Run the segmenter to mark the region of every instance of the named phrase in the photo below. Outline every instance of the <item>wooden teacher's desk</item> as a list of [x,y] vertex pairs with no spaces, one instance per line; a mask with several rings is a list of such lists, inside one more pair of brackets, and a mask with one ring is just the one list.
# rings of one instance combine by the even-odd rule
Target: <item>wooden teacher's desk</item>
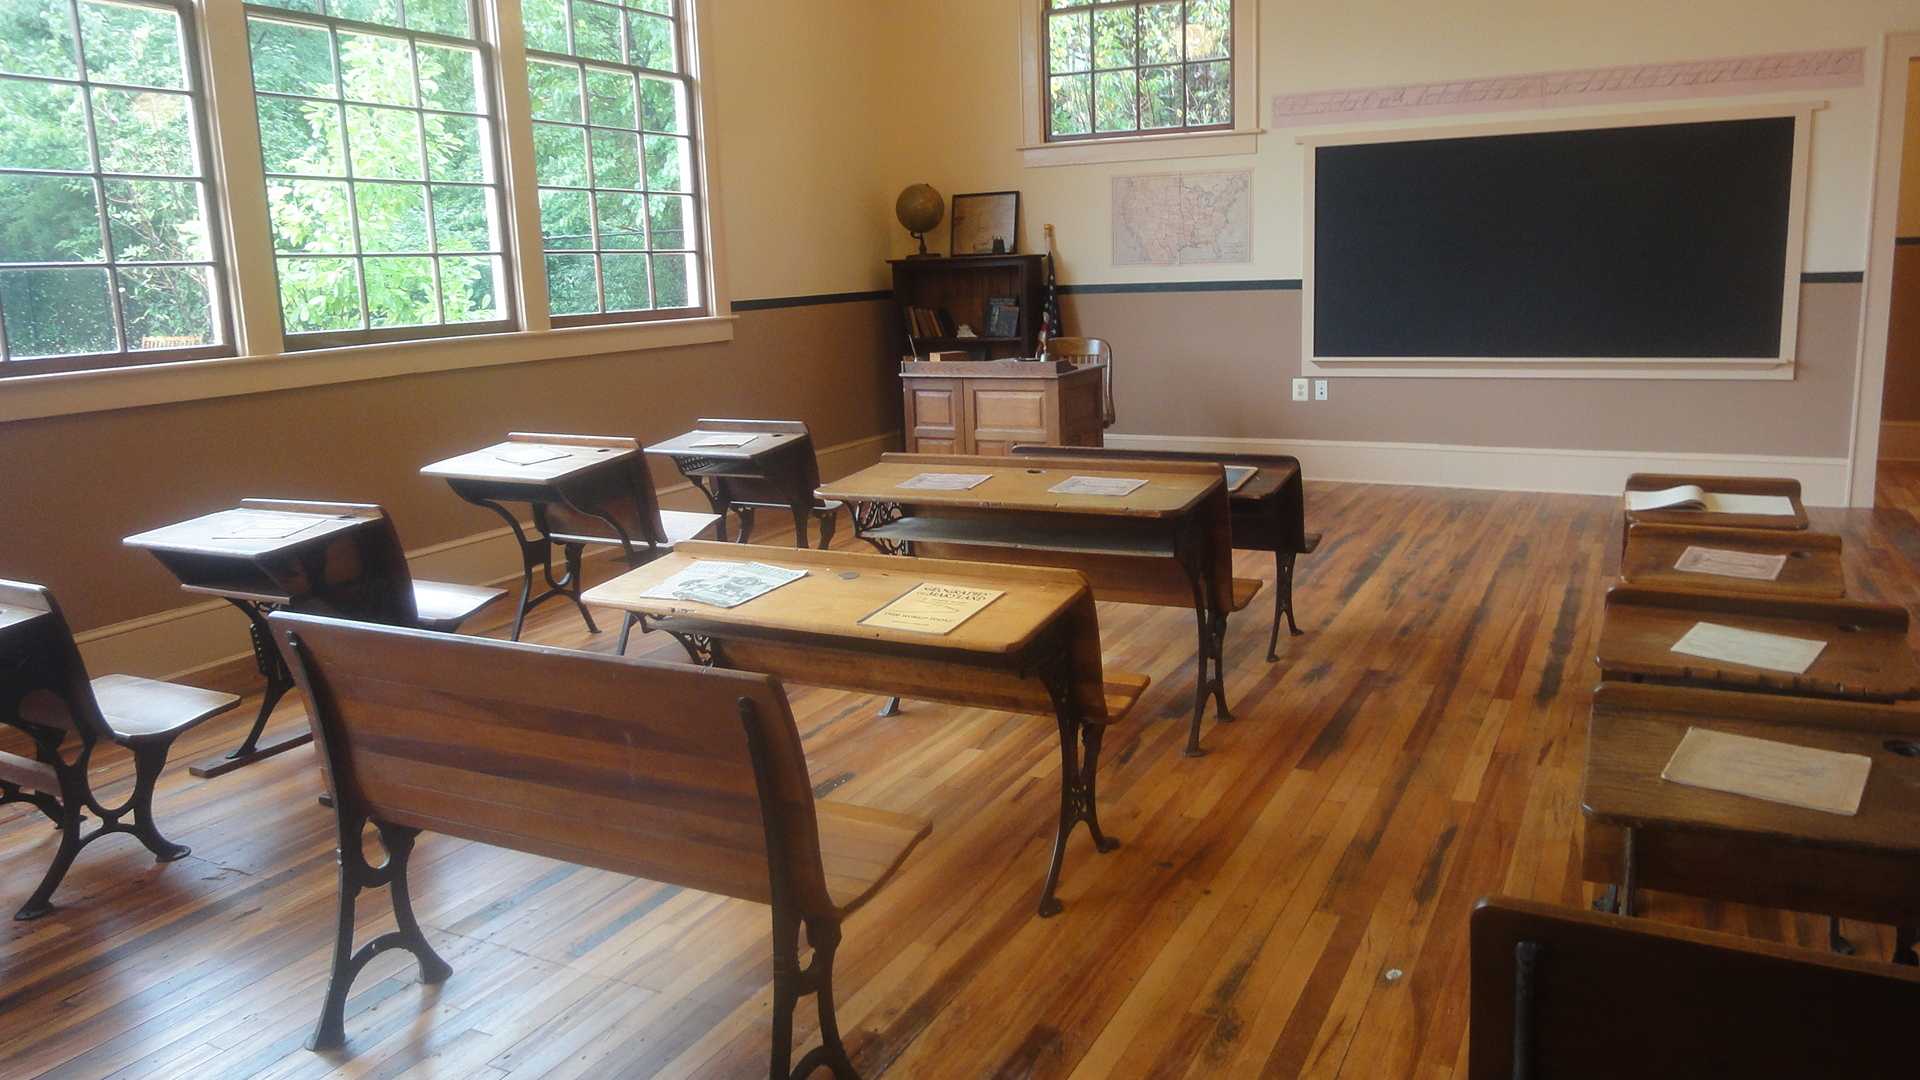
[[1103,372],[1098,366],[1077,366],[1065,360],[928,361],[901,362],[906,448],[911,452],[963,454],[1006,455],[1015,444],[1028,443],[1073,446],[1100,446],[1103,430]]
[[[1583,875],[1592,882],[1619,883],[1620,910],[1632,914],[1634,891],[1642,887],[1726,901],[1859,919],[1897,927],[1896,960],[1914,964],[1915,929],[1920,927],[1920,727],[1920,713],[1899,707],[1693,689],[1608,683],[1595,692],[1582,803],[1588,823]],[[1872,758],[1859,812],[1850,816],[1665,781],[1662,772],[1690,726]]]
[[[1084,821],[1101,853],[1118,845],[1100,831],[1096,809],[1096,772],[1105,727],[1124,718],[1147,686],[1146,676],[1103,675],[1096,609],[1084,578],[1071,571],[929,560],[910,561],[877,555],[689,541],[672,554],[587,591],[585,602],[638,615],[646,625],[671,633],[698,663],[770,674],[797,683],[884,694],[899,693],[960,706],[1055,716],[1059,731],[1062,769],[1058,830],[1038,912],[1045,918],[1062,910],[1054,894],[1068,837],[1076,824]],[[807,575],[730,609],[642,595],[698,560],[752,561],[807,571]],[[862,625],[864,620],[923,582],[987,588],[1004,594],[947,633],[938,635]]]
[[[1244,608],[1261,586],[1258,580],[1233,578],[1228,503],[1223,471],[1217,463],[1127,462],[1053,458],[1029,466],[995,457],[886,454],[878,464],[822,487],[820,495],[850,503],[857,535],[884,552],[999,563],[1063,567],[1084,573],[1098,600],[1189,608],[1195,613],[1199,656],[1194,708],[1186,754],[1198,757],[1200,722],[1210,693],[1221,721],[1232,719],[1224,687],[1224,643],[1229,613]],[[1075,476],[1148,481],[1126,495],[1062,494],[1049,489]],[[987,478],[966,491],[902,487],[925,474],[967,474]]]
[[264,615],[269,611],[318,597],[323,605],[331,581],[330,566],[358,565],[359,559],[332,559],[357,531],[380,528],[385,519],[376,512],[333,515],[297,514],[243,507],[224,510],[127,537],[124,544],[149,551],[178,578],[184,591],[227,600],[247,617],[256,664],[267,685],[254,724],[240,746],[223,757],[190,766],[192,775],[213,777],[311,741],[309,729],[262,745],[259,740],[276,704],[293,686],[293,679],[273,643]]

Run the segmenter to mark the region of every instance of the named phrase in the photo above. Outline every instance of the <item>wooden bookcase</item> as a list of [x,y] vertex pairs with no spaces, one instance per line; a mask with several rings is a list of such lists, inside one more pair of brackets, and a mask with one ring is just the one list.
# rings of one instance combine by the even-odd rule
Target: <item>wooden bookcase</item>
[[[945,311],[954,323],[969,325],[979,337],[912,337],[918,356],[937,350],[965,350],[982,360],[1032,357],[1036,354],[1040,311],[1045,298],[1042,255],[989,256],[915,258],[892,260],[894,292],[900,326],[907,327],[906,309],[911,305]],[[987,302],[991,297],[1014,297],[1020,304],[1018,333],[1012,336],[987,335]]]

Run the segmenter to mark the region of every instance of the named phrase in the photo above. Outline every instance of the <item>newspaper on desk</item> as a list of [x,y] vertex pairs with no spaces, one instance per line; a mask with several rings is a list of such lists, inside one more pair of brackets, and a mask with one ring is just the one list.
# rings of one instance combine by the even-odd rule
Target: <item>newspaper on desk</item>
[[210,538],[216,540],[272,540],[287,539],[333,518],[326,516],[302,513],[258,510],[240,510],[230,512],[215,529]]
[[1759,553],[1689,545],[1674,566],[1675,571],[1706,574],[1752,580],[1776,581],[1779,577],[1788,558],[1785,554],[1768,555]]
[[920,473],[896,485],[900,489],[951,491],[971,490],[991,478],[989,474],[935,473]]
[[801,569],[791,569],[755,562],[737,562],[713,560],[696,560],[687,568],[664,580],[641,595],[646,598],[691,601],[722,608],[734,608],[804,576],[807,572]]
[[738,448],[754,441],[761,436],[757,433],[732,433],[695,431],[691,433],[692,439],[689,445],[695,448],[713,447],[718,448]]
[[568,457],[569,451],[546,445],[530,444],[516,444],[493,451],[492,455],[495,459],[512,464],[523,465],[539,464]]
[[1057,494],[1124,497],[1146,485],[1148,481],[1143,479],[1086,476],[1074,475],[1048,488],[1048,492]]
[[1674,652],[1800,675],[1804,675],[1824,649],[1827,642],[1749,630],[1701,621],[1697,623],[1670,648]]

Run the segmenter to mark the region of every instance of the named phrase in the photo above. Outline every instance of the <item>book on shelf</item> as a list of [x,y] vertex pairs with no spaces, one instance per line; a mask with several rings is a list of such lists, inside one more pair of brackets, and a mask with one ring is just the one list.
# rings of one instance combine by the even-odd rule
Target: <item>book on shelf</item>
[[987,302],[987,334],[992,337],[1005,338],[1018,337],[1019,331],[1020,305],[1016,297],[990,297]]

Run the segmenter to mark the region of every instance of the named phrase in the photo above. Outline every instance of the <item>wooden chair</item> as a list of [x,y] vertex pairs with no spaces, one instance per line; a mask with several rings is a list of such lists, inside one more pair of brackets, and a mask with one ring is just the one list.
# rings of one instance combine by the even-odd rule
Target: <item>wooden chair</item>
[[[81,849],[105,834],[131,833],[163,863],[188,856],[190,848],[167,841],[153,821],[152,795],[173,741],[187,729],[238,704],[239,697],[126,675],[89,678],[69,626],[51,592],[40,585],[0,580],[0,702],[0,721],[24,732],[34,742],[35,759],[0,751],[0,803],[25,802],[34,805],[60,829],[60,844],[42,882],[14,917],[21,920],[35,919],[54,909],[50,899]],[[136,769],[132,794],[119,807],[104,807],[90,784],[89,767],[96,747],[109,742],[130,749]],[[82,825],[87,811],[97,816],[102,824],[83,836]],[[77,752],[62,754],[62,745],[70,735],[78,741]]]
[[704,458],[675,457],[681,473],[707,496],[715,512],[722,516],[719,537],[725,539],[724,515],[730,510],[739,516],[738,542],[749,544],[757,508],[791,513],[798,547],[808,547],[808,517],[819,523],[819,549],[829,549],[843,503],[815,497],[821,481],[815,448],[806,424],[801,421],[702,418],[695,422],[695,430],[715,432],[750,432],[799,435],[773,453],[740,462],[715,456]]
[[1140,450],[1101,447],[1062,447],[1023,444],[1012,447],[1013,455],[1046,455],[1096,459],[1216,461],[1224,465],[1245,466],[1262,470],[1266,476],[1257,473],[1238,491],[1228,493],[1233,548],[1272,552],[1275,556],[1276,590],[1268,659],[1276,662],[1280,622],[1284,615],[1291,635],[1300,636],[1293,600],[1293,582],[1297,557],[1315,552],[1322,539],[1322,533],[1306,531],[1302,472],[1297,458],[1288,455]]
[[1113,375],[1114,351],[1109,343],[1103,339],[1076,337],[1056,337],[1048,340],[1043,358],[1069,361],[1078,367],[1097,366],[1102,369],[1102,419],[1104,428],[1111,428],[1116,422]]
[[[855,1076],[838,1031],[833,1007],[832,966],[843,920],[886,882],[930,827],[920,819],[839,803],[815,803],[800,740],[780,682],[769,676],[701,669],[490,640],[440,635],[279,612],[270,617],[274,635],[308,700],[338,823],[342,883],[332,976],[311,1048],[326,1049],[344,1041],[343,1011],[354,975],[377,953],[398,947],[414,953],[429,984],[452,973],[428,943],[411,910],[406,869],[415,838],[427,830],[772,906],[774,983],[771,1076],[788,1077],[793,1012],[799,997],[816,995],[823,1043],[800,1059],[794,1078],[826,1065],[838,1078]],[[353,951],[356,897],[387,885],[399,927]],[[371,822],[389,858],[378,869],[368,864],[360,838]],[[814,955],[800,967],[798,934],[803,924]]]
[[1480,900],[1471,917],[1469,1080],[1665,1078],[1911,1077],[1916,1069],[1907,1027],[1920,1007],[1920,972],[1761,941],[1512,899]]
[[328,552],[318,580],[307,569],[291,563],[286,571],[301,578],[281,582],[295,609],[450,633],[480,609],[506,593],[503,589],[412,579],[402,544],[388,512],[377,504],[344,503],[250,498],[240,500],[244,508],[283,512],[378,517],[375,527],[352,532],[348,543]]

